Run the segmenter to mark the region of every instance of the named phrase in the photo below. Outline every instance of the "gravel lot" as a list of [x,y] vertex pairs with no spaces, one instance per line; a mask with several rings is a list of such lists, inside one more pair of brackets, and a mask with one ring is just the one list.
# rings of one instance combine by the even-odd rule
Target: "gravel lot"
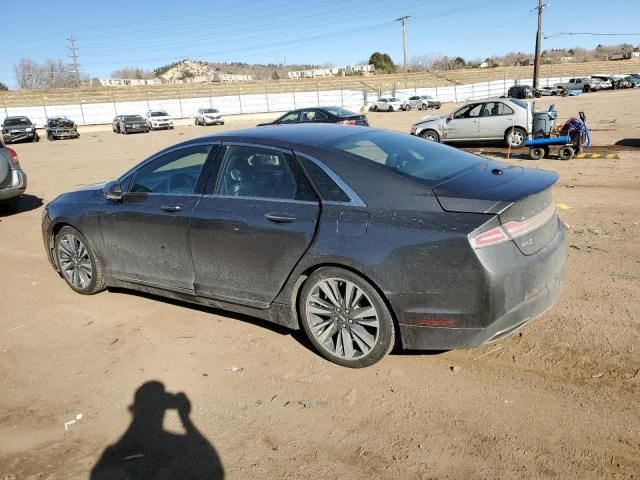
[[[15,145],[30,184],[19,213],[0,217],[0,408],[0,479],[126,478],[101,468],[101,456],[121,456],[123,463],[165,465],[154,478],[297,478],[321,479],[399,478],[408,479],[552,478],[573,479],[636,478],[640,477],[640,182],[640,121],[637,113],[640,89],[583,95],[575,98],[544,98],[539,103],[556,103],[562,118],[586,111],[596,144],[621,158],[534,162],[513,157],[521,165],[555,170],[561,175],[554,194],[568,228],[569,256],[566,283],[556,308],[512,337],[480,349],[432,353],[399,352],[364,370],[348,370],[326,362],[311,349],[304,336],[253,319],[122,291],[109,291],[90,297],[76,295],[50,267],[44,254],[40,230],[42,203],[69,189],[113,177],[163,147],[191,137],[257,123],[246,119],[229,119],[225,127],[178,126],[175,130],[124,136],[95,128],[85,131],[79,140]],[[404,131],[424,112],[369,113],[372,125]],[[131,439],[150,438],[143,452],[124,449]],[[184,392],[185,396],[159,397],[162,386],[151,381],[161,382],[168,393]],[[193,474],[199,467],[210,472],[206,477]]]

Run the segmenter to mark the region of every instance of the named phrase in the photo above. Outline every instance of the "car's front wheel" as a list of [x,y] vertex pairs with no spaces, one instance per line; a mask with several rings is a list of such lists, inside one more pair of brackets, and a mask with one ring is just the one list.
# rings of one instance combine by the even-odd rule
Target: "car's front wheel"
[[438,143],[440,142],[440,135],[434,130],[426,130],[422,132],[421,131],[420,136],[424,139]]
[[73,227],[65,226],[56,234],[54,245],[54,252],[61,274],[69,286],[78,293],[88,295],[103,291],[106,287],[104,281],[101,264],[92,249],[86,237]]
[[523,146],[526,140],[526,132],[522,128],[518,127],[514,127],[509,129],[505,134],[505,141],[509,147],[514,148],[519,148]]
[[334,363],[351,368],[360,368],[374,364],[390,352],[395,342],[395,329],[391,313],[377,290],[361,277],[350,271],[335,267],[324,267],[314,271],[305,282],[299,299],[299,310],[303,327],[308,337],[320,354]]

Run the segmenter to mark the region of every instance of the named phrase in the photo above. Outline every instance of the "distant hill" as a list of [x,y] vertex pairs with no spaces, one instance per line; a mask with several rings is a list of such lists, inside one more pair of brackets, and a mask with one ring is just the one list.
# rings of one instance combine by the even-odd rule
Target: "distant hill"
[[274,78],[274,72],[280,78],[286,78],[286,71],[307,69],[317,67],[317,65],[306,65],[260,64],[250,64],[241,62],[219,63],[211,63],[186,59],[184,60],[156,68],[153,72],[156,77],[168,80],[172,80],[205,75],[209,76],[216,72],[221,73],[230,73],[254,75],[258,79],[269,79]]

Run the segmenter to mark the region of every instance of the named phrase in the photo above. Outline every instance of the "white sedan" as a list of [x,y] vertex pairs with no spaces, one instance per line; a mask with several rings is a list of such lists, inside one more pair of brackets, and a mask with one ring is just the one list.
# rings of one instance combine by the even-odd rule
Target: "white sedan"
[[399,99],[395,97],[385,97],[377,99],[377,101],[373,106],[373,111],[386,111],[391,112],[405,109],[405,104]]

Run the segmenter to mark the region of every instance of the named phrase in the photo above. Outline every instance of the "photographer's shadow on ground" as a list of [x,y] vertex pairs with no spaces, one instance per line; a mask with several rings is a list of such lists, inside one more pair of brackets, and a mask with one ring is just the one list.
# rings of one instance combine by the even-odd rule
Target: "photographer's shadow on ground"
[[[129,407],[133,418],[127,430],[117,443],[106,448],[101,457],[91,472],[91,480],[136,480],[140,479],[159,480],[219,480],[224,478],[224,471],[220,460],[215,450],[193,424],[189,416],[191,408],[189,400],[184,393],[173,394],[167,393],[163,384],[156,381],[151,381],[144,384],[136,391],[133,405]],[[163,429],[163,420],[165,412],[170,409],[176,409],[186,433],[182,435],[168,432]]]

